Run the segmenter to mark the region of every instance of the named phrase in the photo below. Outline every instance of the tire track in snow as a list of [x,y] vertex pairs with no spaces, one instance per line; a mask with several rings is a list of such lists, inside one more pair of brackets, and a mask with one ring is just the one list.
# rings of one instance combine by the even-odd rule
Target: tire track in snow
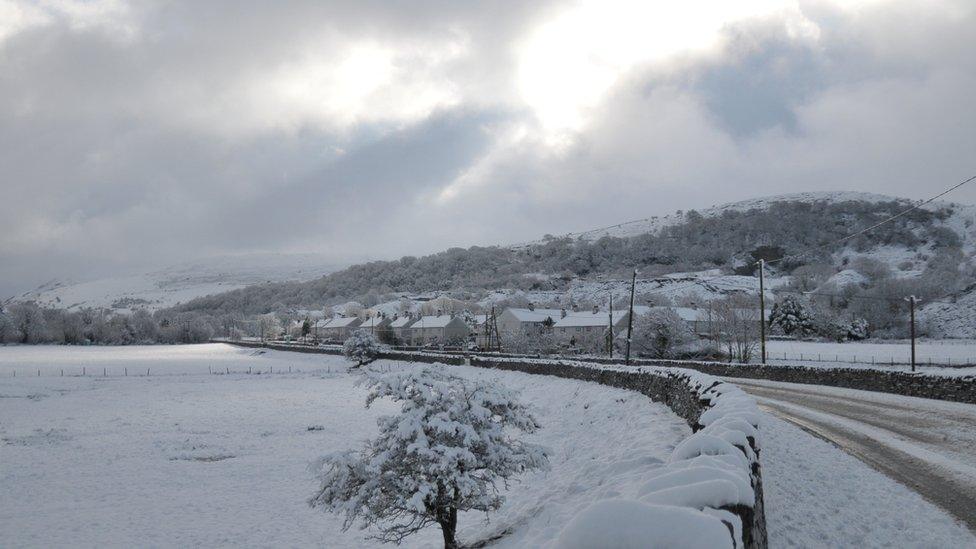
[[912,489],[965,523],[972,531],[976,532],[976,448],[972,441],[976,436],[976,406],[952,403],[815,386],[732,379],[756,398],[760,406],[779,417],[837,445],[844,450]]

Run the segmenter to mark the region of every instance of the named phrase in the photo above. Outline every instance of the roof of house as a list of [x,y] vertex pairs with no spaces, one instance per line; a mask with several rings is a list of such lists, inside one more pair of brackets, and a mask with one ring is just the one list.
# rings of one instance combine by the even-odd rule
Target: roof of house
[[551,318],[555,321],[562,317],[562,309],[543,309],[513,308],[507,308],[505,312],[510,312],[516,319],[522,322],[543,322],[547,318]]
[[313,328],[323,328],[328,325],[331,320],[333,319],[329,318],[325,318],[327,319],[322,319],[315,322],[312,325]]
[[455,317],[448,315],[441,315],[437,316],[423,316],[412,325],[413,328],[442,328],[447,326]]
[[386,326],[388,318],[383,317],[374,316],[365,319],[358,327],[365,328],[372,328],[377,327]]
[[[606,311],[599,311],[595,313],[591,312],[583,313],[577,312],[573,314],[569,314],[564,318],[558,319],[554,325],[555,328],[597,326],[601,326],[605,327],[609,325],[609,313]],[[613,321],[615,325],[627,316],[627,311],[617,311],[615,310],[613,314]]]
[[414,319],[408,316],[402,316],[394,319],[390,325],[390,327],[395,328],[402,328],[409,327],[413,323]]
[[326,328],[335,328],[354,327],[359,325],[355,322],[359,321],[358,317],[335,317],[327,324]]

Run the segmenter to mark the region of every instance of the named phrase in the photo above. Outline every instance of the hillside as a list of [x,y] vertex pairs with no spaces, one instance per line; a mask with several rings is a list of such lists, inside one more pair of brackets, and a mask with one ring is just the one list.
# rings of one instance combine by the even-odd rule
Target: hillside
[[50,281],[30,291],[9,299],[4,303],[33,301],[42,306],[73,310],[84,308],[103,308],[123,312],[141,309],[152,311],[170,307],[204,296],[221,293],[265,282],[297,281],[314,279],[341,267],[328,257],[312,254],[248,254],[235,256],[220,256],[176,265],[163,269],[138,275],[107,278],[81,282],[61,281]]
[[910,290],[924,295],[947,294],[962,288],[976,245],[976,207],[951,203],[936,202],[836,247],[826,245],[900,212],[912,203],[904,199],[867,194],[836,192],[778,196],[677,213],[671,215],[512,246],[457,248],[423,257],[411,257],[356,265],[311,281],[262,284],[193,300],[179,307],[178,311],[244,315],[299,309],[313,309],[354,299],[367,305],[432,293],[447,293],[481,301],[518,296],[541,300],[548,298],[605,299],[604,295],[623,295],[631,268],[641,269],[639,291],[644,297],[659,293],[667,299],[704,299],[756,290],[752,266],[758,257],[769,259],[804,252],[803,256],[778,263],[769,270],[770,288],[798,281],[808,290],[816,288],[840,290],[862,276],[865,282],[854,287],[881,287],[900,292],[905,284],[925,283],[927,288]]

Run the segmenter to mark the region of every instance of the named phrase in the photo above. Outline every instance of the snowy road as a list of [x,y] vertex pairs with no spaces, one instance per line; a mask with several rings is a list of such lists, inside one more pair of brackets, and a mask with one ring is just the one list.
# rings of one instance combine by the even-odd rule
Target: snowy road
[[976,406],[964,404],[829,387],[764,381],[735,379],[735,383],[756,397],[762,408],[831,442],[903,484],[910,487],[966,524],[976,533]]

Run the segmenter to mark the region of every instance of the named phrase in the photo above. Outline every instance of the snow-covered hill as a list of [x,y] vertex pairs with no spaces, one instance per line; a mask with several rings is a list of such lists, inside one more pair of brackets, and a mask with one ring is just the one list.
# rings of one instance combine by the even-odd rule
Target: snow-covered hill
[[[849,191],[824,191],[795,193],[756,198],[695,210],[705,218],[716,217],[727,211],[743,212],[754,209],[764,210],[774,203],[783,202],[830,202],[837,203],[851,201],[872,203],[893,202],[903,202],[906,208],[914,203],[909,199],[879,194]],[[677,225],[685,221],[687,212],[676,212],[662,216],[656,216],[588,230],[560,235],[565,237],[594,241],[605,236],[618,237],[629,237],[644,234],[655,234],[668,227]],[[976,206],[940,201],[936,201],[923,207],[929,211],[949,206],[954,209],[954,213],[945,224],[958,233],[969,235],[964,239],[970,247],[968,251],[976,251]],[[543,239],[512,245],[517,249],[543,243]]]
[[215,294],[266,282],[299,281],[314,279],[344,267],[327,256],[312,254],[245,254],[247,255],[220,256],[179,264],[156,271],[135,275],[76,282],[54,280],[6,301],[36,301],[39,305],[72,310],[83,308],[106,308],[124,312],[142,308],[152,311],[185,302],[194,298]]

